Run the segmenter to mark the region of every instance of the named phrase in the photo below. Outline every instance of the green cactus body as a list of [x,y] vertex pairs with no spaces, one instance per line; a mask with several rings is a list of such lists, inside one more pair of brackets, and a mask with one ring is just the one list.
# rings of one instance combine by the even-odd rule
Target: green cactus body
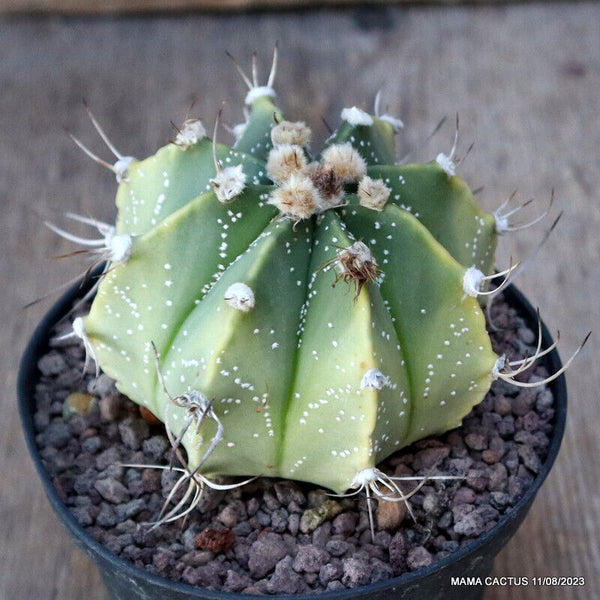
[[377,179],[381,178],[391,190],[390,201],[415,215],[427,228],[437,241],[441,243],[459,263],[467,267],[475,266],[486,274],[492,273],[497,242],[496,225],[494,216],[481,210],[477,204],[466,182],[458,176],[451,177],[434,161],[426,164],[409,164],[401,166],[388,166],[376,165],[369,167],[367,171],[370,177]]
[[[136,161],[129,167],[127,179],[120,184],[115,202],[118,209],[117,233],[139,236],[147,231],[202,193],[211,190],[210,179],[216,175],[213,159],[211,140],[206,137],[184,150],[173,143],[162,148],[154,155],[142,161]],[[257,160],[241,151],[219,144],[216,148],[217,157],[226,166],[234,166],[242,163],[248,180],[254,184],[270,183],[265,174],[264,163]]]
[[252,243],[277,213],[271,206],[260,206],[261,189],[249,189],[233,208],[219,203],[212,192],[207,192],[192,200],[144,234],[133,238],[132,256],[125,264],[114,268],[103,280],[86,322],[87,334],[94,339],[99,362],[107,373],[117,379],[122,392],[142,403],[159,416],[164,412],[154,405],[157,384],[156,373],[150,351],[150,342],[154,342],[160,351],[168,347],[197,305],[227,268]]
[[[354,112],[328,142],[329,149],[351,144],[360,156],[353,155],[356,174],[327,161],[298,167],[285,181],[270,182],[265,164],[272,147],[271,128],[283,119],[269,95],[254,94],[248,123],[233,150],[217,145],[218,166],[213,163],[211,142],[205,137],[184,148],[171,144],[146,160],[133,163],[117,194],[117,233],[131,236],[131,251],[126,260],[112,266],[101,283],[89,314],[84,320],[85,333],[103,370],[115,379],[120,390],[164,421],[176,437],[182,429],[186,411],[169,400],[155,368],[152,343],[157,349],[166,388],[173,398],[195,389],[207,397],[223,428],[223,437],[198,471],[204,475],[266,475],[309,481],[342,493],[352,485],[357,475],[413,441],[454,428],[488,390],[497,357],[492,350],[479,304],[464,284],[471,266],[489,274],[496,240],[492,216],[481,212],[463,180],[449,176],[436,164],[394,166],[393,127],[382,119]],[[191,471],[200,464],[217,431],[217,421],[206,419],[199,428],[190,426],[182,439]],[[224,167],[240,165],[244,175],[233,197],[224,198],[210,188]],[[365,206],[356,185],[364,175],[383,182],[384,200],[377,209]]]
[[388,301],[387,305],[405,356],[411,385],[411,423],[405,444],[427,435],[442,432],[459,425],[468,409],[479,402],[491,385],[490,374],[497,357],[492,352],[483,314],[475,298],[466,298],[462,284],[465,270],[450,255],[410,213],[390,203],[383,212],[378,213],[360,206],[350,206],[345,217],[349,227],[357,237],[370,236],[373,251],[383,269],[390,265],[380,286],[381,292]]
[[[354,289],[339,283],[332,287],[335,277],[330,268],[320,268],[336,256],[336,246],[348,247],[353,241],[336,213],[328,212],[323,217],[314,238],[307,298],[302,314],[294,385],[286,421],[281,467],[288,477],[317,481],[339,491],[347,488],[358,471],[375,464],[384,447],[388,454],[405,439],[408,421],[403,400],[409,392],[408,380],[392,322],[377,286],[366,286],[355,299]],[[389,384],[379,390],[362,387],[361,381],[367,372],[373,369],[390,374]],[[377,424],[382,417],[389,422],[388,432],[395,438],[383,441],[385,434]]]
[[328,140],[327,144],[350,142],[370,165],[380,164],[385,165],[395,164],[396,160],[395,136],[392,125],[368,114],[368,120],[365,116],[365,122],[371,121],[372,125],[354,125],[345,120],[340,127]]
[[283,116],[280,110],[269,96],[258,96],[251,104],[251,112],[249,120],[245,125],[241,134],[235,145],[235,149],[249,154],[258,159],[265,161],[272,146],[270,135],[270,131],[276,121],[283,121]]

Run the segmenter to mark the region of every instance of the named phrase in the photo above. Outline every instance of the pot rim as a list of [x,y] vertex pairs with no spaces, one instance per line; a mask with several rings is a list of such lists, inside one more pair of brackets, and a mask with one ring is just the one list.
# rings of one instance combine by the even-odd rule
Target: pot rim
[[[75,299],[89,290],[96,278],[94,272],[85,283],[77,283],[68,290],[46,314],[35,329],[20,362],[17,384],[18,405],[26,444],[47,496],[59,519],[76,539],[91,558],[96,554],[113,567],[134,578],[143,578],[156,587],[183,594],[188,594],[190,598],[204,598],[212,600],[250,600],[258,595],[212,590],[170,580],[147,571],[126,560],[119,558],[91,536],[78,522],[60,498],[44,466],[35,439],[36,435],[33,422],[35,384],[39,379],[38,360],[49,347],[50,330],[70,309]],[[291,595],[278,594],[268,596],[274,600],[313,600],[317,597],[327,600],[339,600],[358,595],[414,584],[475,553],[492,538],[497,536],[511,524],[532,501],[546,478],[558,454],[566,423],[567,405],[566,379],[563,374],[549,384],[555,400],[555,410],[552,436],[547,455],[533,482],[514,506],[500,518],[493,528],[468,544],[426,567],[382,581],[350,589]],[[504,297],[511,306],[517,306],[522,316],[529,324],[538,322],[538,314],[522,293],[511,284],[504,291]],[[543,362],[554,372],[562,367],[559,352],[555,349],[543,358]],[[543,347],[549,346],[553,341],[544,321],[541,325]]]

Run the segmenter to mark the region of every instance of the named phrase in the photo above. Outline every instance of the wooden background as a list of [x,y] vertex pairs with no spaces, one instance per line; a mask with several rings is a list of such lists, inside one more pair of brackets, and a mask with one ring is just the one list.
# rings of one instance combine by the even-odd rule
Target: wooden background
[[[0,4],[0,13],[11,14],[43,13],[54,14],[58,13],[67,14],[105,14],[121,12],[136,13],[143,13],[159,11],[166,12],[176,10],[192,10],[196,9],[225,11],[245,9],[262,9],[269,8],[286,9],[331,6],[347,6],[366,3],[375,4],[382,0],[103,0],[99,2],[95,0],[3,0]],[[465,0],[386,0],[393,4],[413,4],[417,3],[430,4],[457,4]],[[512,0],[468,0],[469,3],[487,3],[491,1],[501,3],[508,2]]]
[[[551,327],[561,329],[563,358],[571,352],[589,329],[596,329],[587,348],[569,371],[570,411],[565,441],[558,461],[522,529],[496,560],[497,576],[585,576],[585,588],[492,588],[485,600],[600,598],[599,397],[598,357],[600,348],[600,236],[600,128],[598,106],[600,92],[600,6],[596,2],[494,7],[401,7],[269,13],[106,18],[0,18],[0,290],[1,372],[0,598],[8,600],[107,600],[95,569],[67,537],[51,513],[22,440],[15,401],[16,368],[19,356],[41,315],[51,306],[50,298],[25,311],[22,307],[82,270],[81,263],[49,259],[73,248],[44,228],[41,218],[66,209],[108,220],[113,218],[114,177],[79,153],[65,133],[65,127],[108,158],[86,117],[81,98],[85,97],[121,152],[141,157],[152,152],[173,134],[168,121],[182,122],[195,96],[194,112],[211,127],[221,100],[229,99],[224,115],[231,124],[240,120],[243,85],[225,55],[227,49],[246,64],[256,48],[265,67],[276,39],[281,43],[281,60],[277,86],[290,118],[305,117],[321,139],[326,136],[320,117],[335,123],[344,105],[370,106],[379,87],[391,113],[403,117],[407,129],[399,137],[402,152],[415,147],[423,160],[451,147],[455,112],[461,119],[461,151],[475,139],[475,148],[459,170],[475,187],[486,186],[479,198],[490,211],[518,187],[520,198],[536,197],[532,214],[543,209],[553,187],[556,193],[555,214],[562,209],[565,216],[544,250],[519,283]],[[503,239],[498,264],[528,256],[542,235],[543,226]],[[426,148],[421,143],[442,116],[449,116],[448,124]]]

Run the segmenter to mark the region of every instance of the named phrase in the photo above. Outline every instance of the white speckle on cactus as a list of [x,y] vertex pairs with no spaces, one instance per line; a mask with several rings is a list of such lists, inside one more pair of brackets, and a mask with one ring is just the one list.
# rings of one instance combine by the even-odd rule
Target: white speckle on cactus
[[[384,184],[383,180],[379,179],[375,180],[368,176],[364,176],[359,182],[358,191],[359,202],[363,206],[370,209],[378,211],[382,211],[390,196],[391,189]],[[377,221],[374,226],[378,230],[381,226]]]
[[227,167],[219,171],[215,177],[210,180],[218,200],[222,203],[226,204],[232,201],[244,191],[246,184],[246,176],[240,163],[239,165]]
[[237,282],[228,287],[225,293],[224,298],[228,305],[237,310],[248,312],[255,306],[255,298],[253,290],[246,283]]
[[195,144],[206,136],[206,131],[201,121],[197,119],[188,119],[178,131],[177,135],[174,142],[177,146],[183,150],[187,150],[191,146]]
[[[166,194],[162,193],[158,195],[155,206],[153,212],[154,215],[159,215],[162,209],[164,203],[166,199]],[[154,225],[157,223],[156,219],[152,219],[151,223]]]
[[391,383],[390,378],[377,369],[370,369],[365,372],[361,380],[360,386],[362,390],[363,389],[380,390],[386,387],[390,387]]
[[373,118],[366,112],[360,109],[355,106],[349,108],[344,108],[341,113],[341,118],[346,121],[351,125],[358,126],[369,126],[373,125]]

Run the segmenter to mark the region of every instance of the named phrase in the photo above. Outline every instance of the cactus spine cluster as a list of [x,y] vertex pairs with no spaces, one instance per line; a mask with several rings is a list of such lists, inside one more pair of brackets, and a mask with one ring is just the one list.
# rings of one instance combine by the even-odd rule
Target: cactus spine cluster
[[454,150],[429,163],[397,165],[394,137],[402,122],[353,107],[342,111],[342,123],[318,157],[310,153],[310,130],[301,122],[287,122],[274,102],[273,70],[266,87],[248,79],[248,121],[236,128],[237,140],[231,148],[208,138],[200,120],[187,120],[173,141],[142,162],[116,153],[118,219],[114,228],[88,220],[102,231],[100,251],[109,262],[88,315],[73,326],[103,370],[116,380],[120,391],[164,421],[172,439],[186,447],[188,471],[210,477],[224,475],[284,477],[313,482],[339,493],[359,485],[383,458],[420,438],[452,429],[484,396],[505,362],[493,352],[478,297],[493,274],[498,218],[479,209],[466,183],[455,174]]

